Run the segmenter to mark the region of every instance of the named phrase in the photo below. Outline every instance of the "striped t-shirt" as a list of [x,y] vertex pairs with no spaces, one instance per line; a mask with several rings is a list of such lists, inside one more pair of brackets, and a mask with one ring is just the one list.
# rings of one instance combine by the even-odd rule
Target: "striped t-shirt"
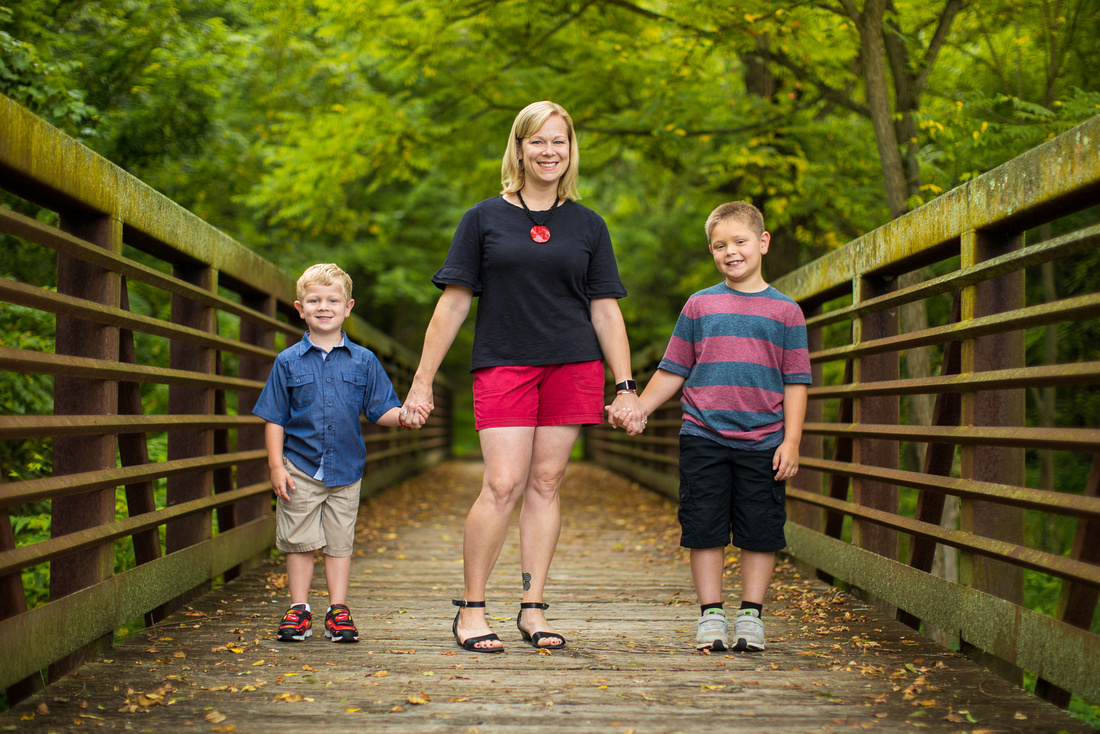
[[735,449],[764,450],[780,446],[784,437],[783,414],[784,384],[796,383],[811,384],[810,366],[804,317],[797,303],[770,286],[758,293],[741,293],[723,282],[692,295],[683,308],[659,368],[686,377],[681,401],[684,411],[681,434],[699,435]]

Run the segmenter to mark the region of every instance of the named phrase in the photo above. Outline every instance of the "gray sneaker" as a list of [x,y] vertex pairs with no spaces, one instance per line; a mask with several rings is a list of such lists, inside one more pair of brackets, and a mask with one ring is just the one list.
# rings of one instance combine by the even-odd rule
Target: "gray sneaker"
[[698,650],[710,650],[723,651],[729,648],[728,621],[723,609],[711,610],[699,617],[696,638],[696,646]]
[[761,651],[765,649],[764,625],[759,618],[759,613],[754,610],[744,609],[739,612],[735,620],[734,629],[734,643],[733,650],[740,651]]

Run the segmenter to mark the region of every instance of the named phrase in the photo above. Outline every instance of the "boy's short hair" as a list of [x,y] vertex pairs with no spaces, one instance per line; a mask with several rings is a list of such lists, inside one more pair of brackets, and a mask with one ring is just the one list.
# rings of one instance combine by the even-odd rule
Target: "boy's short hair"
[[749,228],[759,237],[763,234],[765,228],[762,214],[758,208],[746,201],[736,201],[722,204],[713,210],[706,220],[705,229],[709,246],[714,228],[720,223],[729,219],[735,219]]
[[352,278],[335,263],[320,263],[307,268],[297,281],[296,294],[298,301],[304,301],[306,290],[311,285],[331,286],[335,284],[341,286],[343,290],[345,301],[352,301]]

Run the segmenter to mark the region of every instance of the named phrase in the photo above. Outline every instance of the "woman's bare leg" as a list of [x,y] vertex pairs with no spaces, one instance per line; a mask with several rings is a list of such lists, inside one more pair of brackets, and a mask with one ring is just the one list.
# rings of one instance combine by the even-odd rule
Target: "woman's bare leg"
[[[511,513],[527,482],[530,468],[535,427],[500,427],[483,429],[479,433],[485,465],[485,470],[481,492],[469,512],[465,523],[463,545],[464,599],[474,601],[485,600],[487,583],[506,539]],[[489,634],[491,630],[486,620],[484,608],[466,608],[459,611],[458,633],[461,640]],[[477,645],[484,648],[499,647],[501,643],[486,641]]]
[[[572,450],[581,429],[578,425],[543,426],[536,429],[529,473],[523,493],[523,503],[520,515],[521,566],[524,589],[522,600],[526,602],[542,602],[545,585],[560,533],[561,521],[559,490]],[[522,626],[529,633],[554,631],[547,621],[543,609],[523,609]],[[543,646],[552,646],[552,640],[543,640]]]

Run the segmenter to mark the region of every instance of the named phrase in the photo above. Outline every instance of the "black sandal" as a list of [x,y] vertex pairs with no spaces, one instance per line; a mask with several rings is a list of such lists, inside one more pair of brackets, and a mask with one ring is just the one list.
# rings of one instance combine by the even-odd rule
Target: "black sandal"
[[[461,611],[456,613],[452,629],[456,643],[465,650],[476,653],[504,653],[504,646],[490,647],[476,647],[476,643],[487,641],[501,641],[495,633],[469,638],[465,640],[460,640],[457,630],[457,625]],[[461,600],[452,600],[452,604],[461,608],[483,608],[487,605],[484,601],[476,602]]]
[[[548,632],[536,632],[531,634],[524,630],[520,624],[522,615],[524,609],[540,609],[545,610],[549,608],[549,604],[538,602],[524,602],[520,604],[520,611],[517,616],[517,627],[521,633],[522,639],[526,642],[530,642],[535,648],[540,649],[555,650],[563,648],[566,644],[565,638],[559,634]],[[543,646],[538,643],[544,639],[549,640],[560,640],[560,644],[550,644]]]

